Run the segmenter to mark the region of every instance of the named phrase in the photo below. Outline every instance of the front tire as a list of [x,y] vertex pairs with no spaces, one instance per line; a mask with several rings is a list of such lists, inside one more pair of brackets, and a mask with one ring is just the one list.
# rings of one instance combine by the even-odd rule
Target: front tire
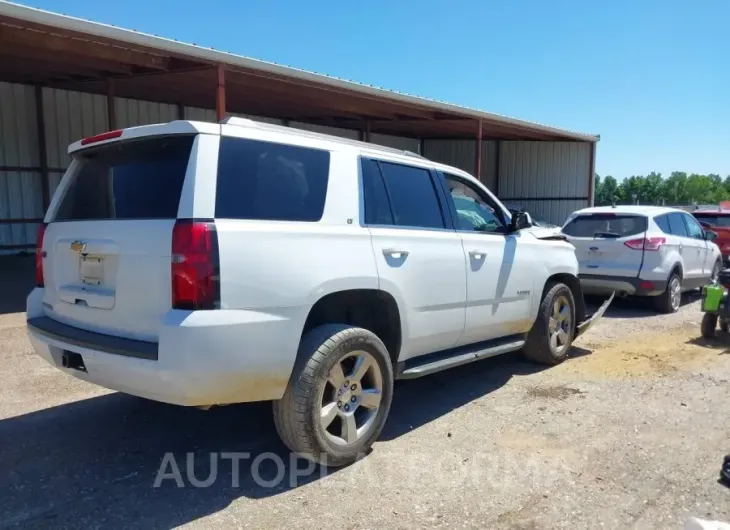
[[387,349],[379,338],[369,330],[338,324],[327,324],[314,329],[303,336],[298,353],[301,365],[296,368],[282,399],[273,403],[274,423],[281,439],[290,450],[323,465],[337,467],[349,464],[368,451],[379,435],[385,423],[391,405],[393,389],[393,369]]
[[676,272],[672,272],[668,281],[666,291],[655,298],[655,306],[658,311],[667,314],[678,312],[681,304],[681,276]]
[[575,333],[575,302],[572,292],[568,286],[562,283],[552,283],[547,285],[545,294],[538,311],[537,319],[528,335],[523,351],[527,358],[538,363],[548,365],[557,365],[566,359],[570,351]]
[[701,324],[701,331],[703,338],[710,339],[714,338],[718,319],[718,315],[713,313],[704,313]]

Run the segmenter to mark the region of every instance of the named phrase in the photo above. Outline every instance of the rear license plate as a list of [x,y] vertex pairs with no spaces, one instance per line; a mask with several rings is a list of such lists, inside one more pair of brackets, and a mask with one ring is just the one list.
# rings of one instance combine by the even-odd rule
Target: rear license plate
[[82,256],[80,262],[80,276],[82,283],[90,285],[101,285],[103,278],[103,258],[87,256]]

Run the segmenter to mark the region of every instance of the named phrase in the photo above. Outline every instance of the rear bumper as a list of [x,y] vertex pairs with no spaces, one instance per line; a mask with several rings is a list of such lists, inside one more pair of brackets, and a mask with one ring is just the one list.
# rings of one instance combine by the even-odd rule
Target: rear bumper
[[609,276],[605,275],[579,274],[579,278],[584,293],[589,294],[606,294],[613,292],[638,296],[658,296],[666,290],[666,286],[665,282],[646,280],[639,278]]
[[[77,378],[114,390],[158,401],[185,406],[198,406],[280,399],[286,389],[295,358],[301,329],[297,329],[298,310],[291,309],[287,315],[240,310],[201,311],[171,311],[163,318],[158,344],[119,338],[81,330],[72,326],[65,326],[42,314],[42,289],[35,289],[28,298],[28,334],[35,352],[56,368]],[[63,367],[64,351],[82,355],[85,371]]]

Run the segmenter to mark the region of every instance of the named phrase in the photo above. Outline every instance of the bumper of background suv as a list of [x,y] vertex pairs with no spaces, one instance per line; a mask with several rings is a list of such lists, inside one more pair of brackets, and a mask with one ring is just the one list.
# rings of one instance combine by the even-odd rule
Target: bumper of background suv
[[294,362],[301,330],[296,328],[295,319],[247,310],[193,311],[171,311],[164,316],[157,343],[135,344],[141,342],[86,331],[59,323],[42,313],[42,289],[37,289],[28,297],[28,334],[35,352],[56,368],[70,375],[106,388],[157,401],[186,406],[200,406],[280,399],[286,388]]
[[654,281],[637,278],[586,274],[579,274],[579,278],[583,290],[585,294],[607,294],[611,292],[622,294],[640,296],[658,296],[666,290],[666,281]]

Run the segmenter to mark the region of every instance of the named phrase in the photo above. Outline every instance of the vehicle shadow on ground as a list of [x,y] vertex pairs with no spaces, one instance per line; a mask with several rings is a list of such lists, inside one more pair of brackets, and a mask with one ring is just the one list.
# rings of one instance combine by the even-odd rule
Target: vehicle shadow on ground
[[[646,318],[662,316],[654,307],[652,298],[646,297],[630,297],[615,298],[604,315],[604,318]],[[595,312],[605,300],[605,298],[594,296],[585,296],[587,308],[589,314]],[[701,294],[697,291],[683,293],[681,301],[681,306],[685,306],[693,303],[701,299]]]
[[702,337],[693,338],[687,341],[687,343],[712,349],[717,351],[719,355],[730,354],[730,334],[722,332],[718,329],[716,332],[715,337],[710,339]]
[[33,288],[35,281],[35,264],[33,256],[0,256],[0,315],[5,314],[23,312],[26,310],[26,299],[28,295]]
[[[0,420],[0,489],[3,493],[0,527],[140,527],[171,528],[218,512],[240,497],[258,499],[273,496],[317,481],[337,494],[345,486],[337,480],[338,470],[311,464],[290,454],[278,439],[272,419],[270,402],[214,408],[208,411],[166,405],[114,393]],[[523,361],[515,354],[485,360],[421,379],[398,382],[390,416],[380,440],[393,440],[501,387],[514,376],[534,373],[545,368]],[[212,483],[204,488],[193,486],[207,479]],[[574,357],[590,352],[575,347]],[[234,473],[232,458],[241,458]]]

